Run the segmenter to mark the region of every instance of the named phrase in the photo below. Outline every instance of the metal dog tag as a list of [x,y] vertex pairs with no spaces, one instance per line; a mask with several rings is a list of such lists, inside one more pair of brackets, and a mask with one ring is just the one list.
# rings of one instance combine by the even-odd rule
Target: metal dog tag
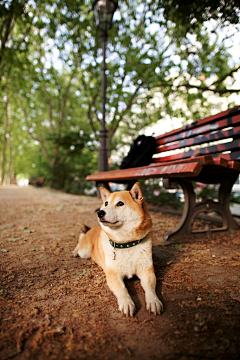
[[115,260],[116,256],[115,248],[116,244],[114,241],[114,246],[113,255],[112,259]]

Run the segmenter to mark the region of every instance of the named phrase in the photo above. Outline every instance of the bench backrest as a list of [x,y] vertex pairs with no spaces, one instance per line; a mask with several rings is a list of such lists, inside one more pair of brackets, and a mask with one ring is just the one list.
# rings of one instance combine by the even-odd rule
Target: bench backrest
[[191,124],[156,137],[157,148],[156,152],[159,156],[154,159],[154,163],[161,163],[187,159],[207,155],[211,155],[216,159],[221,152],[221,158],[228,160],[235,160],[240,159],[240,107],[238,106],[233,108],[195,122]]

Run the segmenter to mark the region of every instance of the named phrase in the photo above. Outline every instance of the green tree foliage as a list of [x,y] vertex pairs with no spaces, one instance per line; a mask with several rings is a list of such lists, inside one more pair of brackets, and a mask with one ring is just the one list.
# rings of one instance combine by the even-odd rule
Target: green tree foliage
[[[30,68],[26,74],[23,74],[23,82],[30,72],[32,75],[31,80],[22,88],[22,92],[18,97],[18,104],[21,109],[23,116],[22,120],[25,128],[31,138],[36,142],[40,144],[49,167],[51,183],[54,187],[64,187],[64,182],[68,175],[69,171],[69,162],[80,156],[82,149],[88,145],[89,151],[94,141],[94,136],[92,136],[87,122],[86,111],[82,107],[82,103],[77,85],[73,80],[73,74],[64,71],[62,75],[52,66],[47,70],[36,60],[36,65]],[[39,81],[39,73],[41,73],[41,81]]]
[[[31,147],[31,152],[37,158],[40,146],[44,157],[44,171],[53,186],[69,190],[76,180],[97,169],[97,153],[101,123],[102,40],[101,33],[94,24],[94,17],[91,0],[28,1],[10,0],[0,3],[1,17],[0,81],[2,101],[0,127],[1,144],[0,149],[3,155],[4,142],[9,141],[7,136],[9,128],[16,142],[15,158],[26,155]],[[106,120],[109,137],[109,147],[110,151],[136,137],[137,132],[157,121],[167,114],[188,119],[197,119],[208,113],[210,105],[207,98],[209,91],[220,96],[239,92],[239,89],[229,89],[225,80],[232,77],[239,67],[232,62],[222,38],[219,38],[217,21],[212,35],[202,19],[191,10],[198,26],[181,29],[185,23],[181,16],[177,17],[169,9],[178,9],[180,5],[174,4],[169,8],[170,1],[164,2],[121,0],[114,18],[113,27],[109,32],[107,47],[107,93]],[[6,156],[1,164],[4,169],[7,163]],[[29,157],[29,164],[39,162]],[[172,106],[177,102],[184,103],[184,106]],[[213,7],[209,13],[217,14],[217,10]],[[11,116],[6,118],[8,107]],[[157,92],[161,101],[156,101]],[[27,144],[20,144],[25,139]],[[20,167],[15,164],[15,171]]]
[[182,34],[186,34],[187,32],[194,33],[198,29],[200,29],[204,22],[211,20],[215,20],[220,21],[222,26],[226,26],[230,24],[234,25],[239,24],[240,5],[238,0],[225,1],[223,0],[199,0],[195,1],[187,0],[183,1],[179,0],[158,0],[158,7],[163,10],[163,14],[164,18],[171,21],[179,26]]

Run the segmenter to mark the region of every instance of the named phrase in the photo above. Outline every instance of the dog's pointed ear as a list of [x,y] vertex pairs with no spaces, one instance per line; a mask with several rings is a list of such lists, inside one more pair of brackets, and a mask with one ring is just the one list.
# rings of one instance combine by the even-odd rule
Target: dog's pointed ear
[[135,183],[130,191],[130,193],[133,199],[134,200],[139,204],[141,205],[142,204],[144,199],[143,196],[142,190],[140,185],[137,181],[137,183]]
[[111,193],[110,192],[110,191],[103,187],[100,187],[100,194],[103,202],[106,201],[106,200]]

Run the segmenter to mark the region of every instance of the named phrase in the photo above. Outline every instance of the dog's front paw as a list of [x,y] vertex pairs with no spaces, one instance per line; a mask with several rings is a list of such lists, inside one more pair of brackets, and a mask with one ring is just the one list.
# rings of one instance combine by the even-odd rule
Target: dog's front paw
[[155,297],[148,298],[146,301],[146,309],[150,312],[154,313],[155,315],[159,314],[159,316],[162,310],[163,312],[163,305],[161,301],[159,300],[157,296],[153,296]]
[[122,299],[118,301],[119,309],[122,313],[128,317],[130,315],[132,317],[133,317],[135,309],[135,306],[132,300],[130,299]]

